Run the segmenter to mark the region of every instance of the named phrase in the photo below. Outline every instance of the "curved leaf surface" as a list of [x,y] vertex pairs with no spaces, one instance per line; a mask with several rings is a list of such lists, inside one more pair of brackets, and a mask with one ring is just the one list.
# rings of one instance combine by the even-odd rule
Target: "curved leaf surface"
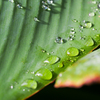
[[[54,4],[48,4],[39,0],[0,0],[0,99],[5,100],[9,99],[10,100],[17,100],[24,99],[24,98],[37,92],[42,88],[54,80],[59,72],[64,71],[64,69],[68,66],[72,64],[78,59],[82,57],[98,46],[100,43],[100,32],[99,27],[100,29],[99,22],[100,24],[99,10],[97,7],[98,1],[96,4],[92,2],[90,1],[92,0],[54,0]],[[91,12],[95,13],[93,17],[93,13],[91,16]],[[7,91],[7,93],[5,96],[5,91]],[[50,11],[48,11],[44,10],[46,9]],[[47,72],[49,72],[49,76],[48,74]],[[45,69],[45,71],[42,70]]]

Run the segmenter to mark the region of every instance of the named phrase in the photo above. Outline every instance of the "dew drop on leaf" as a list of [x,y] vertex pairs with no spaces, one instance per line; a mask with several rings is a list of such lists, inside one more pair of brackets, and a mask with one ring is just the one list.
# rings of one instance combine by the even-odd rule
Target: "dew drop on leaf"
[[82,47],[80,50],[80,51],[84,52],[85,51]]
[[26,80],[20,85],[28,88],[36,89],[37,87],[37,82],[34,80]]
[[34,21],[39,22],[41,21],[36,17],[34,17]]
[[23,9],[23,6],[22,5],[18,3],[17,6],[19,9]]
[[13,0],[8,0],[13,3],[15,1]]
[[35,76],[38,76],[45,80],[50,80],[52,77],[52,72],[50,70],[43,68],[45,69],[40,69],[36,72]]
[[88,22],[87,21],[84,25],[85,28],[91,28],[92,27],[92,23]]
[[78,49],[74,47],[71,47],[67,49],[67,55],[70,56],[77,56],[79,54],[79,50]]
[[45,11],[46,10],[50,11],[51,9],[50,10],[49,6],[43,4],[42,7]]
[[47,58],[44,62],[44,63],[53,64],[54,64],[60,60],[61,59],[57,56],[51,56]]
[[94,42],[92,38],[90,38],[92,37],[88,38],[85,44],[87,46],[93,46],[94,44]]
[[58,68],[62,68],[64,66],[63,63],[59,62],[61,63],[58,63]]
[[95,16],[95,14],[96,13],[92,12],[90,13],[89,14],[90,18],[91,17]]
[[55,5],[53,2],[53,0],[47,0],[47,3],[50,5]]
[[55,42],[59,44],[63,44],[64,42],[64,41],[61,37],[57,37],[55,40]]
[[98,2],[95,1],[91,1],[92,4],[96,4]]

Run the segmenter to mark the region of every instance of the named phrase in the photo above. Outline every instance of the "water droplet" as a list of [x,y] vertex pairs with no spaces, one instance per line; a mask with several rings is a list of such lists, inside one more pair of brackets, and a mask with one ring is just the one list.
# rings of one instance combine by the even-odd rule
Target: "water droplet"
[[50,5],[55,5],[53,2],[53,0],[47,0],[47,3]]
[[46,53],[46,50],[42,49],[42,52],[45,53]]
[[72,27],[71,30],[72,31],[74,31],[76,29]]
[[74,62],[75,61],[71,59],[70,62]]
[[94,44],[94,42],[92,38],[90,38],[92,37],[88,38],[85,44],[87,46],[93,46]]
[[47,55],[50,55],[50,53],[47,53]]
[[92,4],[96,4],[98,2],[95,1],[91,1]]
[[34,80],[27,80],[20,85],[28,88],[36,89],[37,87],[37,82]]
[[97,6],[98,8],[99,10],[100,8],[100,1]]
[[90,18],[91,17],[95,16],[95,14],[96,13],[92,12],[90,13],[89,14]]
[[85,40],[85,36],[81,36],[80,38],[81,40]]
[[59,44],[63,44],[64,42],[64,41],[61,37],[57,37],[55,40],[55,42]]
[[60,58],[56,56],[51,56],[47,58],[44,62],[44,63],[53,64],[54,64],[60,60]]
[[46,69],[40,69],[36,72],[35,76],[38,76],[45,80],[50,80],[52,78],[52,74],[50,70]]
[[25,91],[25,89],[22,90]]
[[63,63],[59,62],[61,63],[58,63],[58,68],[62,68],[64,66]]
[[74,35],[70,35],[67,39],[68,40],[72,40],[70,41],[74,40]]
[[78,49],[74,47],[71,47],[67,49],[67,55],[70,56],[77,56],[79,54],[79,50]]
[[79,25],[79,28],[83,29],[84,27],[81,25]]
[[49,6],[43,4],[42,7],[44,10],[50,11],[51,9],[50,10]]
[[85,51],[82,47],[80,50],[80,51],[84,52]]
[[33,74],[34,74],[34,72],[34,71],[30,73]]
[[11,85],[10,88],[13,89],[13,85]]
[[84,25],[85,28],[91,28],[92,27],[92,23],[88,22],[87,21]]
[[41,21],[36,17],[34,17],[34,21],[39,22]]
[[78,20],[74,19],[73,18],[73,22],[78,22]]
[[17,6],[19,9],[23,9],[23,6],[22,5],[18,3]]
[[13,0],[8,0],[13,3],[15,1]]

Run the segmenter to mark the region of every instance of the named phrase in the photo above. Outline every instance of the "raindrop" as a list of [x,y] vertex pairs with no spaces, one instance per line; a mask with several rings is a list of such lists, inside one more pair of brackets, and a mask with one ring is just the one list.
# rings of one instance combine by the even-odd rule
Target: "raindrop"
[[10,88],[13,89],[13,85],[11,85]]
[[92,37],[88,38],[85,44],[87,46],[93,46],[94,44],[94,42],[92,38],[90,38]]
[[22,5],[18,3],[17,6],[19,9],[23,9],[23,6]]
[[84,25],[85,28],[91,28],[92,27],[92,23],[88,22],[87,21]]
[[98,8],[99,10],[100,8],[100,1],[97,6]]
[[80,51],[84,52],[85,51],[82,47],[80,50]]
[[89,14],[90,18],[91,17],[95,16],[95,14],[96,13],[92,12],[90,13]]
[[59,44],[63,44],[64,43],[64,39],[60,38],[62,37],[57,37],[55,40],[55,42]]
[[95,1],[91,1],[92,4],[96,4],[98,2]]
[[39,22],[41,21],[36,17],[34,17],[34,21]]
[[73,22],[78,22],[78,20],[74,19],[73,18]]
[[63,63],[59,62],[61,63],[58,63],[58,68],[62,68],[64,66]]
[[42,7],[44,9],[48,11],[52,10],[50,9],[49,6],[43,4]]
[[60,60],[60,58],[56,56],[51,56],[47,58],[44,62],[44,63],[53,64],[54,64]]
[[67,49],[67,55],[70,56],[77,56],[79,54],[79,50],[78,49],[74,47],[71,47]]
[[46,69],[40,69],[36,72],[35,76],[38,76],[45,80],[50,80],[52,78],[52,74],[50,70]]
[[53,0],[47,0],[47,3],[50,5],[55,5],[53,2]]
[[15,1],[13,0],[8,0],[13,3]]
[[36,89],[37,87],[37,82],[34,80],[27,80],[20,85],[28,88]]

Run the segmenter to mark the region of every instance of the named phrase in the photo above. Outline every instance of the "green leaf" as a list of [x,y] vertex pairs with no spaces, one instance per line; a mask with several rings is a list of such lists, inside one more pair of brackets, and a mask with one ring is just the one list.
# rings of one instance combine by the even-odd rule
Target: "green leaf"
[[[92,3],[91,0],[54,0],[54,4],[49,4],[49,8],[45,10],[41,0],[14,0],[14,3],[9,0],[0,0],[0,100],[18,100],[23,99],[37,92],[42,88],[52,82],[57,76],[60,72],[65,70],[65,68],[74,63],[78,59],[82,57],[98,46],[100,43],[100,27],[99,22],[100,24],[99,9],[97,8],[97,4]],[[36,75],[37,71],[41,72],[44,75],[41,75],[46,77],[46,72],[50,71],[52,77],[48,78],[51,80],[46,80],[41,77]],[[71,49],[70,51],[70,55],[69,56],[67,52],[71,47],[78,52],[74,55]],[[90,16],[89,13],[91,12],[95,12],[95,16]],[[44,70],[40,71],[40,69],[47,69],[48,71]],[[49,64],[44,62],[49,61]],[[7,93],[5,96],[5,91],[7,91]],[[88,45],[86,45],[87,43],[87,39],[88,41]],[[32,84],[36,84],[33,87]]]
[[55,86],[56,87],[74,87],[78,88],[84,85],[84,84],[87,85],[88,85],[95,82],[100,82],[100,49],[99,49],[95,51],[82,58],[75,63],[71,66],[67,68],[64,72],[60,73],[59,76],[56,81]]

